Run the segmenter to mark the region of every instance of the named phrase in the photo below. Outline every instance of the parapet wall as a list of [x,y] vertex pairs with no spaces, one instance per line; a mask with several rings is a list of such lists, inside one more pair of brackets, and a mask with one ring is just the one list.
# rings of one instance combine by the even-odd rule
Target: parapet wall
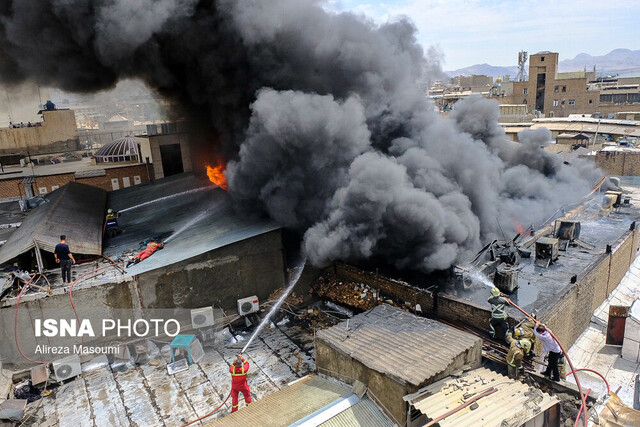
[[539,315],[540,321],[548,325],[566,348],[570,347],[588,326],[593,312],[608,296],[619,283],[626,273],[637,255],[640,244],[640,237],[637,228],[625,232],[611,247],[611,253],[602,254],[598,259],[584,269],[577,277],[576,283],[567,285],[562,295],[558,297],[557,302]]

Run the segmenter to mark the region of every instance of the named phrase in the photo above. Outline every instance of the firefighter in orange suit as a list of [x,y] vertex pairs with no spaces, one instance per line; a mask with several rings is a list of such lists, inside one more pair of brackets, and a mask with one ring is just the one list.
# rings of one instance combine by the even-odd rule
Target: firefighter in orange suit
[[247,374],[249,370],[249,363],[239,354],[230,367],[230,372],[232,376],[232,388],[231,392],[232,398],[232,412],[237,411],[239,403],[238,396],[240,392],[243,394],[246,405],[251,404],[251,396],[247,380]]

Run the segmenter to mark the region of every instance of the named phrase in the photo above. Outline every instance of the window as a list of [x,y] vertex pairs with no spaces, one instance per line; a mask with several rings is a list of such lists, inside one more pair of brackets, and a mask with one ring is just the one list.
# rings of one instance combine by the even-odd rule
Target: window
[[568,88],[566,86],[562,86],[562,92],[566,92],[566,88]]
[[612,102],[612,95],[608,94],[610,95],[600,95],[600,102],[604,103],[608,103]]
[[617,104],[625,103],[627,100],[627,94],[613,94],[613,102]]
[[587,102],[590,104],[594,103],[593,102],[593,100],[591,99]]
[[47,194],[47,187],[39,187],[39,194]]
[[563,98],[561,101],[561,105],[565,105],[565,101]]
[[571,105],[575,105],[575,100],[573,99],[569,99],[568,104]]
[[524,88],[523,90],[523,94],[526,95],[528,94],[528,88]]
[[57,185],[53,185],[51,188],[52,192],[53,191],[59,188],[59,186]]
[[640,102],[640,93],[629,93],[628,96],[628,102],[631,103],[636,103]]
[[544,62],[545,58],[544,56],[541,56],[541,62]]
[[554,88],[554,92],[557,93],[559,92],[559,86],[555,86]]
[[556,98],[554,101],[553,99],[553,106],[556,107],[558,106],[559,102]]

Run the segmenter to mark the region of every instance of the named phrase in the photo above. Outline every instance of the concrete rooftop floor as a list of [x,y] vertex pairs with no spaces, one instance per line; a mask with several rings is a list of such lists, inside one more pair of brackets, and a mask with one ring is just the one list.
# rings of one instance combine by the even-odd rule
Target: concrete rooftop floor
[[[621,387],[618,395],[626,405],[633,407],[633,399],[635,378],[640,372],[640,363],[635,363],[621,358],[621,346],[605,345],[609,309],[610,305],[630,306],[635,299],[640,299],[640,257],[637,257],[620,283],[611,294],[594,312],[589,326],[568,351],[574,366],[581,368],[589,368],[597,371],[606,377],[610,385],[611,390],[615,392],[617,388]],[[585,388],[590,388],[601,396],[606,394],[606,384],[597,376],[588,372],[578,372],[581,384]],[[566,379],[575,384],[575,379],[571,376]]]
[[[230,391],[231,377],[228,371],[230,363],[250,336],[241,334],[241,341],[234,343],[229,339],[210,348],[205,348],[205,356],[196,364],[190,366],[189,370],[169,375],[166,368],[166,362],[159,352],[151,356],[149,362],[136,366],[129,364],[84,363],[82,375],[52,390],[51,395],[28,405],[27,413],[32,415],[21,425],[54,427],[115,426],[180,426],[206,414],[221,404]],[[315,368],[312,335],[298,329],[281,326],[271,329],[265,329],[245,353],[251,365],[248,380],[253,399],[258,400],[282,388],[287,384],[312,372]],[[193,426],[229,415],[231,408],[230,397],[219,412]],[[245,406],[241,397],[240,409]],[[290,336],[296,337],[297,344]]]
[[[640,188],[636,182],[623,185],[626,195],[631,196],[631,206],[623,208],[617,213],[613,213],[605,218],[600,218],[599,213],[602,195],[597,193],[593,198],[586,202],[584,210],[574,219],[581,222],[580,240],[595,246],[592,250],[579,247],[568,247],[566,251],[559,251],[559,259],[546,269],[534,266],[535,254],[528,258],[522,258],[520,262],[521,270],[518,279],[519,288],[509,297],[516,303],[528,312],[544,312],[557,301],[557,296],[562,294],[566,287],[575,286],[569,282],[572,276],[578,274],[599,256],[604,253],[608,244],[612,244],[626,232],[633,221],[637,221],[640,217]],[[452,294],[480,305],[486,305],[486,301],[490,294],[490,288],[480,283],[474,283],[470,289],[447,289],[446,293]],[[508,311],[512,316],[519,317],[519,313],[514,307],[509,307]],[[530,249],[535,250],[533,245]]]

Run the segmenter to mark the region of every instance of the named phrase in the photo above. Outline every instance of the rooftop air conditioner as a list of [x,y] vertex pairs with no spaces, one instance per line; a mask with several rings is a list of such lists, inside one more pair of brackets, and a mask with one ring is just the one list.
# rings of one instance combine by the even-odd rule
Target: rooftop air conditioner
[[253,313],[257,312],[259,309],[259,302],[257,296],[253,296],[237,300],[238,314],[244,316]]
[[77,376],[82,373],[81,366],[80,357],[77,355],[71,355],[61,359],[52,362],[55,377],[58,382],[66,380]]
[[214,325],[214,315],[212,307],[201,307],[203,308],[193,309],[191,311],[192,329],[199,329],[212,326]]

